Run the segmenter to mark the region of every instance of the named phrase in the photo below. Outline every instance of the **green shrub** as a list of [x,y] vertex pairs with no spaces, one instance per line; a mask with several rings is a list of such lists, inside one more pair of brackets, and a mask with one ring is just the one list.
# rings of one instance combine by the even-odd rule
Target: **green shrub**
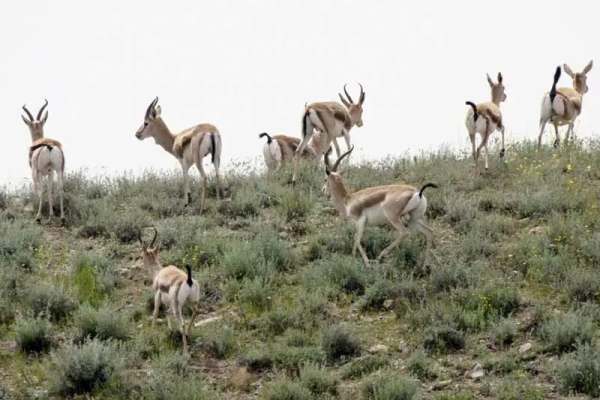
[[597,273],[585,270],[575,270],[570,273],[567,284],[567,292],[569,297],[573,300],[578,302],[595,301],[600,293],[600,278]]
[[145,400],[212,400],[218,398],[212,391],[207,388],[205,383],[196,377],[188,377],[159,370],[158,372],[154,371],[150,376],[142,391],[142,398]]
[[443,325],[426,329],[424,335],[424,348],[429,352],[448,353],[463,349],[465,345],[465,339],[463,333],[449,326]]
[[247,367],[249,371],[254,372],[260,372],[271,369],[273,365],[273,358],[270,352],[260,349],[252,348],[240,358],[239,364]]
[[357,379],[376,371],[388,365],[388,360],[379,355],[369,355],[362,358],[356,359],[355,360],[343,367],[341,375],[343,379]]
[[281,308],[277,308],[279,309],[272,310],[264,314],[260,321],[260,325],[263,331],[269,335],[274,336],[283,334],[289,327],[293,325],[293,320],[292,316],[288,310]]
[[548,351],[560,353],[569,352],[575,350],[579,344],[590,344],[594,335],[595,329],[592,322],[589,318],[574,312],[568,312],[567,314],[553,318],[545,322],[541,327],[539,333],[540,338],[545,342]]
[[562,358],[556,372],[557,374],[561,392],[566,395],[572,393],[583,393],[595,398],[600,396],[600,352],[588,344],[578,346],[576,353]]
[[236,336],[234,330],[228,326],[222,327],[212,328],[202,335],[203,347],[209,354],[218,359],[224,359],[230,356],[237,348]]
[[300,371],[300,381],[302,385],[310,391],[313,395],[318,396],[329,394],[333,396],[337,395],[337,387],[338,383],[335,377],[329,373],[326,369],[317,365],[309,363],[303,366]]
[[73,260],[72,274],[73,284],[77,290],[78,298],[81,303],[87,303],[98,306],[110,291],[112,291],[116,285],[116,274],[113,268],[113,262],[107,258],[95,253],[78,253]]
[[432,362],[423,351],[418,351],[411,356],[407,361],[407,369],[409,373],[420,380],[429,380],[434,379],[438,376],[434,371],[432,366]]
[[279,212],[286,221],[286,222],[301,221],[305,219],[314,205],[314,198],[309,194],[295,190],[290,190],[283,192],[277,208]]
[[312,400],[313,398],[310,391],[298,382],[295,382],[286,377],[282,377],[265,386],[263,398],[266,400]]
[[220,213],[230,218],[245,218],[254,217],[259,214],[260,206],[260,198],[257,192],[250,188],[243,188],[243,189],[233,194],[231,201],[223,201],[219,203],[218,210]]
[[230,245],[228,249],[224,254],[221,265],[224,267],[226,276],[232,278],[239,280],[246,278],[251,279],[262,273],[267,275],[267,268],[259,249],[251,242],[234,241]]
[[359,340],[348,329],[345,325],[338,324],[325,328],[321,340],[321,347],[329,361],[337,361],[343,358],[350,358],[360,355],[361,351],[361,346]]
[[68,344],[52,354],[51,366],[48,370],[51,384],[51,392],[64,396],[70,396],[78,394],[92,393],[108,384],[112,381],[118,379],[123,370],[123,359],[118,348],[110,343],[93,340],[80,345]]
[[251,311],[262,312],[271,308],[272,303],[273,289],[271,286],[270,282],[260,277],[255,278],[250,280],[250,279],[244,281],[239,292],[239,299],[242,305],[248,305]]
[[75,319],[75,324],[78,330],[76,339],[80,342],[87,338],[96,338],[100,340],[107,340],[111,339],[124,341],[130,338],[130,328],[127,316],[114,310],[107,306],[102,307],[96,310],[89,305],[83,305],[76,314]]
[[59,322],[69,316],[76,307],[76,304],[66,292],[62,286],[49,284],[39,283],[28,288],[27,302],[35,317],[43,315],[48,317],[52,321]]
[[494,327],[492,333],[492,339],[496,345],[502,347],[506,347],[512,344],[517,334],[517,329],[516,324],[512,321],[508,319],[503,320],[498,322]]
[[291,375],[298,375],[299,372],[302,366],[308,363],[317,364],[323,363],[325,359],[325,354],[320,348],[312,346],[298,347],[282,345],[274,345],[270,350],[270,354],[273,360],[273,364],[277,369],[285,371]]
[[356,258],[335,256],[328,259],[323,260],[319,262],[316,268],[324,273],[326,278],[333,286],[346,293],[360,295],[364,294],[365,288],[367,284],[367,275],[360,261]]
[[359,306],[361,310],[378,310],[382,309],[385,301],[394,298],[398,291],[390,281],[382,278],[375,281],[375,283],[367,288],[363,297],[360,299]]
[[47,352],[52,347],[51,327],[50,322],[43,318],[31,318],[29,319],[21,319],[17,321],[15,328],[15,337],[18,349],[23,352],[28,354],[35,353],[40,353]]
[[510,382],[503,382],[497,390],[499,400],[541,400],[545,399],[544,393],[539,389],[531,385],[531,383],[527,380],[519,380],[515,379]]
[[433,270],[431,276],[431,283],[433,291],[437,293],[442,292],[449,292],[453,289],[458,288],[465,288],[469,286],[469,275],[467,270],[464,266],[455,264],[441,267]]
[[390,373],[370,380],[363,385],[362,390],[363,398],[366,400],[411,400],[416,398],[418,391],[418,387],[416,383],[407,379],[401,378],[395,374]]
[[130,209],[114,214],[110,227],[114,235],[122,243],[131,243],[137,241],[141,230],[145,227],[151,225],[150,219],[139,209]]

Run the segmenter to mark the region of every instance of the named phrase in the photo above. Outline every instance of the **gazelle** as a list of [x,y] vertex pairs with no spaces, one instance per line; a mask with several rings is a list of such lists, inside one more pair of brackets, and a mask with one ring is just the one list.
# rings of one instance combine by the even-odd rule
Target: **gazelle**
[[[142,249],[142,257],[145,270],[152,269],[154,273],[152,288],[155,292],[154,301],[154,306],[152,318],[152,326],[154,327],[161,304],[168,305],[173,316],[178,323],[179,328],[184,346],[187,350],[187,336],[190,331],[196,315],[196,309],[195,309],[187,327],[185,326],[182,314],[183,307],[187,301],[198,303],[200,299],[200,287],[197,281],[192,278],[192,274],[191,267],[187,264],[185,273],[174,265],[162,266],[160,261],[159,250],[159,246],[155,245],[158,233],[155,227],[152,227],[154,234],[150,244],[146,244],[142,239],[140,231],[139,239]],[[167,318],[168,328],[171,329],[171,321],[168,315]]]
[[[296,151],[300,143],[301,139],[285,135],[275,135],[271,136],[266,132],[259,134],[259,138],[267,137],[267,140],[263,148],[263,155],[267,169],[271,172],[279,170],[281,166],[293,160]],[[316,132],[301,155],[305,159],[317,159],[324,153],[321,149],[321,139],[324,135],[320,132]]]
[[[494,83],[488,73],[487,80],[491,90],[491,101],[482,103],[476,105],[472,102],[468,101],[465,103],[472,108],[468,110],[465,122],[472,145],[472,154],[477,167],[482,147],[484,149],[485,165],[485,169],[488,169],[488,141],[490,136],[494,131],[499,130],[502,136],[502,145],[500,153],[500,159],[504,158],[505,152],[505,128],[503,124],[500,103],[506,100],[507,97],[503,83],[503,76],[499,72],[497,78],[497,83]],[[478,133],[481,137],[481,143],[476,147],[476,137]]]
[[210,154],[215,171],[217,186],[217,198],[220,199],[222,191],[219,171],[222,147],[221,136],[217,128],[210,124],[200,124],[187,129],[175,135],[171,133],[161,116],[161,108],[156,97],[147,108],[143,123],[135,134],[140,141],[153,136],[156,144],[160,145],[163,149],[173,155],[181,163],[184,181],[184,195],[186,199],[186,206],[191,203],[191,196],[188,173],[190,167],[195,164],[202,178],[201,205],[200,209],[203,210],[206,193],[207,176],[202,163],[203,158]]
[[349,150],[351,146],[350,131],[353,126],[362,127],[363,123],[362,119],[363,105],[365,98],[365,91],[360,83],[360,92],[358,103],[354,103],[344,84],[344,91],[346,98],[340,93],[338,93],[340,99],[343,105],[336,102],[319,102],[310,104],[305,106],[305,111],[302,118],[302,140],[296,152],[294,159],[294,169],[292,179],[293,184],[296,180],[299,157],[303,152],[314,133],[315,129],[323,133],[321,140],[321,148],[325,154],[332,142],[336,150],[337,157],[340,157],[340,149],[336,138],[343,136]]
[[562,71],[559,65],[556,69],[553,84],[551,90],[543,96],[540,119],[540,131],[538,139],[538,149],[541,148],[541,142],[546,124],[550,121],[554,126],[556,137],[554,143],[554,147],[560,146],[560,139],[558,127],[562,125],[568,125],[568,129],[564,139],[566,143],[573,134],[574,121],[581,114],[583,95],[588,92],[587,79],[587,73],[593,68],[593,61],[590,61],[582,72],[573,73],[572,69],[565,63],[563,67],[565,71],[573,80],[573,87],[569,88],[565,87],[556,89],[556,87]]
[[423,193],[429,187],[437,188],[437,184],[429,183],[423,185],[420,190],[412,186],[399,184],[371,187],[353,192],[348,191],[341,176],[337,171],[341,161],[353,151],[353,147],[336,160],[333,166],[329,165],[328,152],[324,156],[328,187],[334,204],[340,216],[353,220],[356,225],[356,231],[353,248],[353,257],[358,249],[365,265],[368,266],[369,260],[361,242],[366,224],[381,225],[390,224],[398,231],[398,237],[380,253],[377,259],[379,261],[400,244],[404,236],[408,233],[403,218],[408,217],[408,229],[414,229],[424,234],[427,241],[427,248],[431,247],[433,240],[433,231],[425,222],[425,214],[427,206],[427,200]]
[[61,221],[65,221],[64,210],[64,192],[63,187],[65,158],[61,143],[54,139],[44,138],[44,126],[48,118],[48,112],[44,110],[49,105],[47,99],[38,112],[35,119],[31,113],[24,104],[22,108],[26,115],[20,115],[30,131],[32,144],[29,148],[29,164],[31,168],[34,190],[39,197],[39,201],[38,210],[36,216],[36,221],[40,222],[43,202],[43,178],[47,178],[48,192],[49,215],[50,219],[54,216],[53,199],[54,173],[56,172],[60,206],[60,215]]

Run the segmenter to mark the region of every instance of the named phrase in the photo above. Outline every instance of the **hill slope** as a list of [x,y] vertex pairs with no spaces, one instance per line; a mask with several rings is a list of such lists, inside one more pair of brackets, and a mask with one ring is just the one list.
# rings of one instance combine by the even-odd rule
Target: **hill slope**
[[[68,219],[66,228],[45,221],[40,227],[33,222],[30,193],[0,194],[0,398],[26,399],[65,396],[93,391],[96,398],[205,399],[390,399],[407,398],[461,399],[482,398],[523,399],[565,398],[560,393],[579,392],[597,395],[600,382],[599,350],[595,347],[600,319],[600,209],[600,151],[598,142],[538,154],[528,142],[510,147],[506,166],[492,158],[490,172],[475,175],[470,159],[452,154],[429,154],[412,160],[398,159],[348,168],[343,173],[352,189],[395,182],[438,183],[441,189],[428,191],[428,218],[438,241],[430,257],[425,258],[423,239],[417,234],[408,237],[388,259],[367,269],[351,253],[354,226],[341,220],[321,191],[324,179],[323,168],[305,166],[295,191],[286,184],[290,171],[269,177],[243,171],[226,177],[233,198],[218,204],[212,191],[206,212],[199,217],[197,208],[183,208],[179,176],[122,177],[92,181],[74,173],[66,183]],[[191,265],[204,290],[198,326],[193,329],[191,357],[182,357],[177,334],[170,334],[164,321],[151,328],[151,272],[143,269],[137,235],[142,227],[157,226],[163,264]],[[364,243],[371,258],[394,238],[388,228],[367,228]]]

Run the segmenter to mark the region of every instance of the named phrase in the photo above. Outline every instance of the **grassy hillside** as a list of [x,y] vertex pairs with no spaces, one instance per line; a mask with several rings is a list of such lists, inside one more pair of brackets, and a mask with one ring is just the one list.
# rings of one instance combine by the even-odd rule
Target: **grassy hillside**
[[[600,142],[537,153],[529,142],[508,148],[508,163],[501,166],[493,156],[489,173],[475,174],[470,158],[453,154],[429,154],[413,159],[393,159],[349,168],[343,172],[350,187],[356,188],[402,181],[418,186],[428,181],[439,183],[440,189],[428,191],[428,218],[438,241],[431,257],[425,258],[423,237],[411,235],[385,262],[365,269],[358,258],[351,257],[353,225],[341,220],[321,191],[325,176],[322,167],[305,167],[295,191],[287,185],[289,170],[271,177],[240,171],[225,177],[233,198],[218,204],[213,185],[205,214],[183,206],[180,176],[153,175],[92,180],[73,173],[66,183],[67,226],[33,222],[31,193],[0,193],[0,399],[58,398],[71,395],[94,398],[303,400],[308,399],[549,399],[600,394],[600,350],[597,346],[600,317]],[[157,226],[163,264],[191,265],[204,290],[198,326],[193,329],[191,357],[182,356],[179,336],[169,332],[164,320],[151,329],[151,272],[142,269],[137,232],[148,224]],[[389,228],[368,228],[364,241],[371,258],[394,238]]]

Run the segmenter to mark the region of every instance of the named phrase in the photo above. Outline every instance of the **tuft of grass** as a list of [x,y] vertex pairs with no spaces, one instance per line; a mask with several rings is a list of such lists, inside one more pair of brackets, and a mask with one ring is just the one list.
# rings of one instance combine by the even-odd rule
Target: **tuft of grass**
[[82,305],[75,316],[75,325],[78,330],[76,337],[77,341],[81,342],[87,338],[96,338],[100,340],[115,340],[124,341],[129,339],[131,330],[129,324],[128,317],[121,313],[116,312],[111,308],[106,306],[96,309],[89,305]]
[[342,359],[355,357],[361,354],[361,346],[359,341],[351,331],[344,325],[338,324],[328,327],[326,327],[322,335],[321,342],[321,347],[329,361],[338,361]]
[[439,325],[441,326],[431,327],[425,330],[423,346],[430,354],[435,352],[444,354],[460,350],[465,347],[465,339],[463,333],[447,325]]
[[293,381],[286,377],[281,377],[268,384],[264,390],[263,398],[266,400],[312,400],[313,397],[309,389],[303,386],[298,382]]
[[543,323],[539,331],[539,336],[545,344],[548,351],[559,353],[569,352],[575,350],[579,344],[591,344],[594,334],[595,329],[591,319],[575,312],[569,312],[564,315],[555,317]]
[[53,343],[51,335],[51,325],[49,321],[43,318],[27,318],[18,320],[15,326],[15,337],[18,349],[23,352],[28,354],[39,353],[43,353],[49,351]]
[[51,393],[63,396],[69,396],[92,393],[106,386],[119,377],[123,371],[124,361],[118,348],[111,343],[93,340],[80,345],[68,344],[52,354],[51,361],[51,368],[48,369],[50,381]]
[[382,310],[385,301],[393,299],[396,295],[398,291],[397,289],[389,280],[381,278],[376,280],[373,285],[369,286],[366,290],[364,295],[359,302],[359,308],[364,311],[369,310]]
[[362,358],[355,359],[350,363],[345,366],[342,370],[341,377],[344,379],[357,379],[374,372],[383,368],[389,364],[388,360],[383,357],[379,355],[369,355]]
[[315,364],[308,363],[303,366],[300,371],[300,383],[315,396],[321,396],[326,395],[337,396],[337,389],[338,381],[328,370]]
[[362,395],[364,400],[411,400],[416,398],[418,394],[418,385],[413,381],[400,377],[396,374],[389,373],[367,381],[362,388]]
[[422,351],[418,351],[411,356],[407,361],[407,369],[411,375],[422,381],[435,379],[437,375],[433,369],[432,360],[428,358],[426,354]]
[[561,360],[556,372],[562,394],[580,393],[588,395],[595,398],[600,396],[600,353],[595,347],[585,344],[578,347],[575,353],[567,356]]
[[513,343],[516,337],[517,333],[517,327],[513,320],[507,319],[498,322],[494,327],[492,331],[492,337],[493,341],[496,345],[504,348],[508,346]]
[[29,287],[26,301],[35,317],[45,316],[54,322],[59,322],[63,320],[73,312],[76,307],[75,303],[62,286],[49,284],[37,284]]
[[236,336],[234,330],[227,326],[223,326],[225,327],[213,328],[203,334],[202,337],[203,347],[209,354],[218,359],[225,359],[234,353],[237,348]]

